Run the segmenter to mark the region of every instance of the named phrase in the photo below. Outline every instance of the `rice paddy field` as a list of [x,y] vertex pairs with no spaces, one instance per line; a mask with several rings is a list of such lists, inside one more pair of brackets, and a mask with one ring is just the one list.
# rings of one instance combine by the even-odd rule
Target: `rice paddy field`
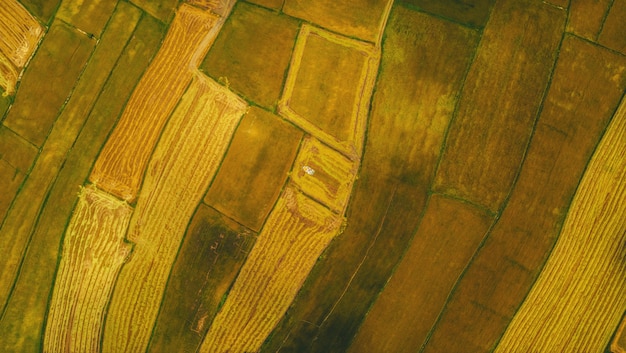
[[0,352],[19,353],[309,353],[405,353],[626,353],[626,0],[0,0]]

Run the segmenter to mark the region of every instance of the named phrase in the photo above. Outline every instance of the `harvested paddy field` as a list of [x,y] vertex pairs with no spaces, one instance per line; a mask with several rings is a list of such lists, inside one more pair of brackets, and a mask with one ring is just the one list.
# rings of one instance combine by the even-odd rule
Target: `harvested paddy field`
[[0,352],[19,353],[209,353],[344,353],[506,353],[529,352],[626,353],[626,0],[218,0],[0,0]]

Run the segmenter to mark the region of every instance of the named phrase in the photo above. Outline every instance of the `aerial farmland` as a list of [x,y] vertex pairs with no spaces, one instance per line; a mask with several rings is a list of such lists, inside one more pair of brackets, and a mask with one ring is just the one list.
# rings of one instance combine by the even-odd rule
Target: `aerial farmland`
[[626,0],[0,0],[0,353],[557,353],[626,353]]

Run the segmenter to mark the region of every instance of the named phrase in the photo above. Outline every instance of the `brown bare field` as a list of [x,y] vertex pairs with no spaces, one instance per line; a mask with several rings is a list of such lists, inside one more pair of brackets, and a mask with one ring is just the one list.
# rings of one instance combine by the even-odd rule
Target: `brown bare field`
[[226,299],[225,303],[218,313],[202,344],[199,352],[256,352],[288,308],[316,260],[332,239],[338,235],[343,220],[326,208],[289,186],[284,191],[269,217]]
[[179,10],[157,55],[135,89],[119,122],[101,153],[91,174],[89,180],[101,189],[129,202],[134,202],[144,176],[146,165],[165,123],[194,75],[195,59],[199,53],[206,52],[208,43],[202,43],[217,20],[217,16],[187,5],[182,5]]
[[456,116],[447,137],[445,150],[437,172],[434,187],[435,191],[459,197],[483,206],[494,212],[500,209],[512,186],[529,141],[540,103],[544,95],[556,57],[566,16],[565,12],[545,3],[524,0],[515,2],[499,0],[494,7],[493,14],[485,28],[476,57],[468,74]]
[[626,101],[623,101],[596,150],[580,183],[558,241],[539,277],[505,333],[495,352],[535,351],[550,352],[561,351],[600,352],[607,346],[626,309],[626,269],[624,263],[626,236],[626,120]]
[[188,223],[214,176],[237,126],[247,107],[246,103],[225,88],[197,74],[175,110],[152,156],[144,183],[128,231],[127,239],[134,243],[132,256],[121,272],[110,304],[104,333],[103,352],[133,352],[144,351],[147,347],[153,325],[157,315],[169,274]]
[[130,244],[123,242],[133,209],[124,202],[93,187],[89,186],[81,191],[78,203],[68,227],[63,242],[63,248],[47,319],[43,350],[47,352],[100,352],[100,336],[104,322],[105,310],[121,267],[131,250]]

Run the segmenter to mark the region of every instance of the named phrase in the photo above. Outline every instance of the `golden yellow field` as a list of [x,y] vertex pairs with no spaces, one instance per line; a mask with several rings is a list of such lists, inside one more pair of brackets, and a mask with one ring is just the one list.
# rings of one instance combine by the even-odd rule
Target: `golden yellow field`
[[127,260],[132,248],[124,239],[133,210],[126,203],[90,185],[81,191],[77,205],[65,235],[62,253],[62,257],[56,279],[56,286],[51,299],[51,309],[48,314],[44,339],[44,352],[100,352],[100,334],[104,324],[105,312],[113,287],[123,263]]
[[159,353],[163,352],[348,353],[524,353],[529,352],[626,353],[626,188],[626,0],[0,0],[0,353]]
[[148,165],[145,179],[126,237],[133,245],[133,253],[121,271],[108,308],[107,321],[104,332],[103,352],[133,352],[145,350],[149,342],[150,334],[158,313],[170,270],[174,262],[187,226],[197,206],[214,176],[234,131],[247,107],[244,102],[221,86],[197,74],[173,114]]

